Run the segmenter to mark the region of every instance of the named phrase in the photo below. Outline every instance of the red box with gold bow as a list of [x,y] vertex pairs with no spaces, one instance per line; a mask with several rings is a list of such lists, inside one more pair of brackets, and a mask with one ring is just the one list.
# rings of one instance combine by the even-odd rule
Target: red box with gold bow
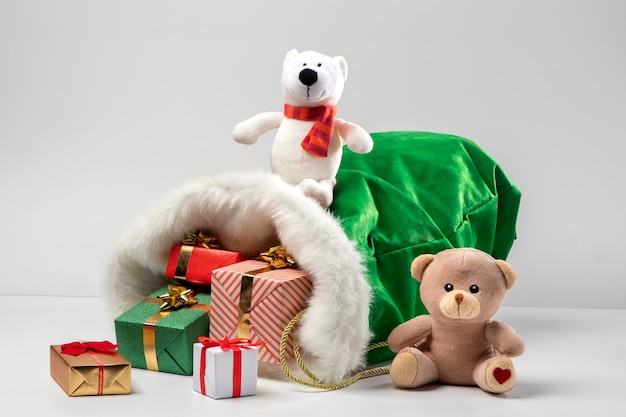
[[53,378],[69,396],[83,396],[121,394],[128,394],[131,390],[131,364],[121,353],[116,350],[117,346],[104,340],[104,342],[76,342],[60,345],[51,345],[50,350],[50,373]]
[[206,286],[211,284],[212,275],[212,271],[217,268],[243,261],[244,257],[240,253],[218,249],[182,244],[174,244],[171,249],[165,274],[167,277],[182,281],[186,281],[193,284]]
[[[249,260],[213,270],[211,299],[212,300],[211,323],[209,335],[212,339],[232,339],[240,337],[248,338],[255,342],[264,340],[269,343],[259,351],[259,361],[280,364],[279,345],[283,332],[290,320],[306,306],[312,290],[312,282],[304,272],[295,268],[283,268],[273,269],[268,262],[256,260]],[[287,339],[286,354],[291,357],[293,349],[293,339]]]

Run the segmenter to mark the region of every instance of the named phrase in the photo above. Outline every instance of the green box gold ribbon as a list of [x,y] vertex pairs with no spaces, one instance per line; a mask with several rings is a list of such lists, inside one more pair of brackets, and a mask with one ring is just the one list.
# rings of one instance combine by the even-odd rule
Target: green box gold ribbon
[[202,293],[196,294],[184,287],[171,285],[162,288],[128,311],[115,319],[115,326],[119,351],[125,355],[134,367],[157,371],[189,375],[193,372],[193,345],[199,336],[208,336],[210,305],[210,295]]

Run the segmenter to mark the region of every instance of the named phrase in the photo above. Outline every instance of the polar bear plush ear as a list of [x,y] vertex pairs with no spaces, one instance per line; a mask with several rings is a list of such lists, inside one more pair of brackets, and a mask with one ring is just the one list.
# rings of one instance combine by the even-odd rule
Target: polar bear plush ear
[[333,58],[333,59],[340,69],[341,69],[343,76],[344,82],[347,78],[348,72],[348,67],[347,62],[343,56],[337,56]]
[[286,67],[298,54],[299,53],[297,49],[292,49],[288,51],[285,57],[283,65]]

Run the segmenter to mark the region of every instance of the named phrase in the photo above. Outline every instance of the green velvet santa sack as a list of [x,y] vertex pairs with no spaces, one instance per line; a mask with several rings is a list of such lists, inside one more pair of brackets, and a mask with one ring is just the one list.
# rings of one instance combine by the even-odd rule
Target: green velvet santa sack
[[[435,133],[413,132],[386,132],[372,134],[375,145],[371,153],[363,155],[345,149],[335,188],[335,197],[331,210],[339,219],[349,239],[353,241],[365,259],[368,277],[373,293],[373,300],[370,310],[370,328],[374,336],[373,342],[386,341],[388,335],[397,325],[426,312],[419,298],[418,283],[410,276],[410,264],[416,256],[426,253],[434,254],[445,249],[459,247],[473,247],[486,252],[499,259],[506,259],[516,235],[515,227],[521,194],[496,162],[472,141],[456,136]],[[391,360],[394,354],[385,347],[368,352],[368,364]]]

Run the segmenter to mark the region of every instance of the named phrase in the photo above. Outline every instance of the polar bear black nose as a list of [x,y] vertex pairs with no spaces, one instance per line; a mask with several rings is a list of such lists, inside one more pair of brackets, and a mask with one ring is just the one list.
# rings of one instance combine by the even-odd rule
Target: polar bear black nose
[[317,79],[318,79],[317,72],[308,68],[304,68],[299,74],[299,77],[298,77],[301,82],[308,87],[316,83]]

